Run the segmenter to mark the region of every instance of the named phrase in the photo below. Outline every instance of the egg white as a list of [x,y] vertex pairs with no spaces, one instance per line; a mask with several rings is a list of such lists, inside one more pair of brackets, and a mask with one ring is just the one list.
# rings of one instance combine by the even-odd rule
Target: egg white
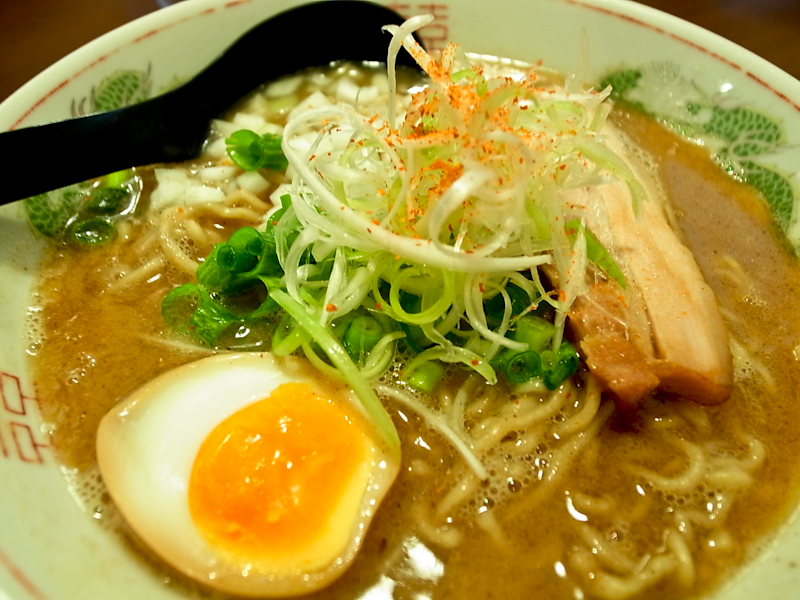
[[344,572],[358,551],[371,518],[397,474],[399,468],[369,430],[365,459],[350,482],[344,498],[335,509],[323,539],[315,542],[300,555],[268,560],[237,555],[209,543],[195,525],[189,509],[188,487],[195,458],[203,441],[218,424],[239,410],[266,397],[283,383],[302,382],[320,388],[314,378],[286,368],[270,354],[246,353],[205,358],[170,371],[151,381],[125,399],[104,417],[98,430],[97,441],[98,464],[106,487],[131,528],[152,550],[177,569],[197,581],[219,590],[249,596],[282,596],[302,594],[324,587]]

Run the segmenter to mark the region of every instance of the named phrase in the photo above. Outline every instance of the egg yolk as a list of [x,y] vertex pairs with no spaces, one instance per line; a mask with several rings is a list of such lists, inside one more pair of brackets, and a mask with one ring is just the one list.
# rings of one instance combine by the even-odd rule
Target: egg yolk
[[324,532],[331,515],[366,453],[365,435],[358,419],[353,419],[336,402],[319,396],[306,383],[287,383],[276,388],[269,397],[250,405],[229,417],[215,428],[204,441],[194,462],[189,487],[189,507],[195,523],[211,542],[236,553],[251,556],[272,557],[300,551]]

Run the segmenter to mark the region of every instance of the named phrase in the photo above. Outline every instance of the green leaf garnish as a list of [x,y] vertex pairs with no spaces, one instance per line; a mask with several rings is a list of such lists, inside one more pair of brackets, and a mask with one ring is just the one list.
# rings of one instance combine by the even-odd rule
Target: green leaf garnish
[[251,171],[261,169],[270,169],[284,172],[288,166],[288,162],[281,148],[281,136],[267,133],[261,136],[250,130],[243,129],[235,132],[225,140],[228,154],[235,164],[246,171]]

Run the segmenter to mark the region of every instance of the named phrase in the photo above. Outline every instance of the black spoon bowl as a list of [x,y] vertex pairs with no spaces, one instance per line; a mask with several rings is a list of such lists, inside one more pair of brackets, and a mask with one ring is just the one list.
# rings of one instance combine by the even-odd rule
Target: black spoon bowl
[[[209,128],[210,121],[261,84],[309,67],[326,65],[336,61],[386,61],[390,37],[382,25],[403,23],[402,17],[387,7],[360,0],[326,0],[296,7],[269,18],[241,37],[214,62],[187,83],[165,94],[132,106],[69,120],[0,133],[0,151],[5,172],[10,174],[0,193],[0,205],[127,168],[155,163],[181,161],[198,156]],[[37,158],[45,148],[70,148],[44,170]],[[397,56],[398,65],[416,66],[406,52]]]

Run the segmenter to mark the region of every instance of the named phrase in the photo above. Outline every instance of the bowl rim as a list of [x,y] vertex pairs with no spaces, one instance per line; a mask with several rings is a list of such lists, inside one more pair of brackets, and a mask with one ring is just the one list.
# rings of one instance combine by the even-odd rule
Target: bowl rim
[[[569,4],[580,5],[599,12],[615,16],[669,37],[743,73],[755,83],[774,94],[777,98],[787,103],[800,113],[800,81],[782,69],[750,50],[720,35],[693,23],[659,9],[641,4],[633,0],[556,0]],[[722,50],[734,52],[728,59]],[[717,50],[711,50],[712,46],[722,46]],[[649,21],[658,18],[658,24]],[[785,91],[783,87],[794,88]]]
[[[48,99],[80,76],[121,51],[125,48],[203,14],[208,14],[233,5],[253,2],[253,0],[194,0],[190,2],[180,2],[150,12],[111,30],[88,42],[64,56],[34,76],[0,103],[0,122],[4,129],[11,130],[18,128],[23,121],[32,115]],[[31,98],[36,98],[32,105]]]
[[[123,48],[200,15],[243,4],[251,4],[260,0],[193,0],[190,2],[179,2],[151,12],[107,32],[69,53],[33,77],[0,103],[0,127],[10,130],[16,128],[34,113],[38,107],[72,80],[117,53]],[[581,7],[627,21],[671,38],[741,72],[758,85],[800,113],[800,80],[746,48],[700,26],[656,8],[640,4],[634,0],[537,0],[541,2],[554,2]],[[393,7],[399,3],[383,0],[372,0]],[[290,6],[296,3],[279,1],[274,4]],[[57,75],[62,72],[70,73],[67,77]],[[36,98],[34,105],[30,104],[30,97]]]
[[[72,81],[123,49],[203,14],[242,4],[267,4],[269,0],[194,0],[190,2],[181,2],[147,14],[106,33],[82,46],[59,60],[21,86],[0,104],[0,129],[13,129],[35,114],[38,107]],[[557,3],[581,7],[628,21],[634,24],[667,36],[735,69],[795,112],[800,114],[800,81],[754,53],[710,31],[662,11],[627,0],[535,0],[541,3]],[[0,564],[4,564],[7,558],[0,547]],[[712,596],[722,592],[729,584],[712,592]],[[740,572],[733,577],[736,581],[744,574]],[[0,587],[0,599],[5,597],[4,590]],[[36,98],[35,104],[31,105],[31,98]],[[749,569],[754,560],[744,567]],[[455,5],[460,0],[451,0]]]

